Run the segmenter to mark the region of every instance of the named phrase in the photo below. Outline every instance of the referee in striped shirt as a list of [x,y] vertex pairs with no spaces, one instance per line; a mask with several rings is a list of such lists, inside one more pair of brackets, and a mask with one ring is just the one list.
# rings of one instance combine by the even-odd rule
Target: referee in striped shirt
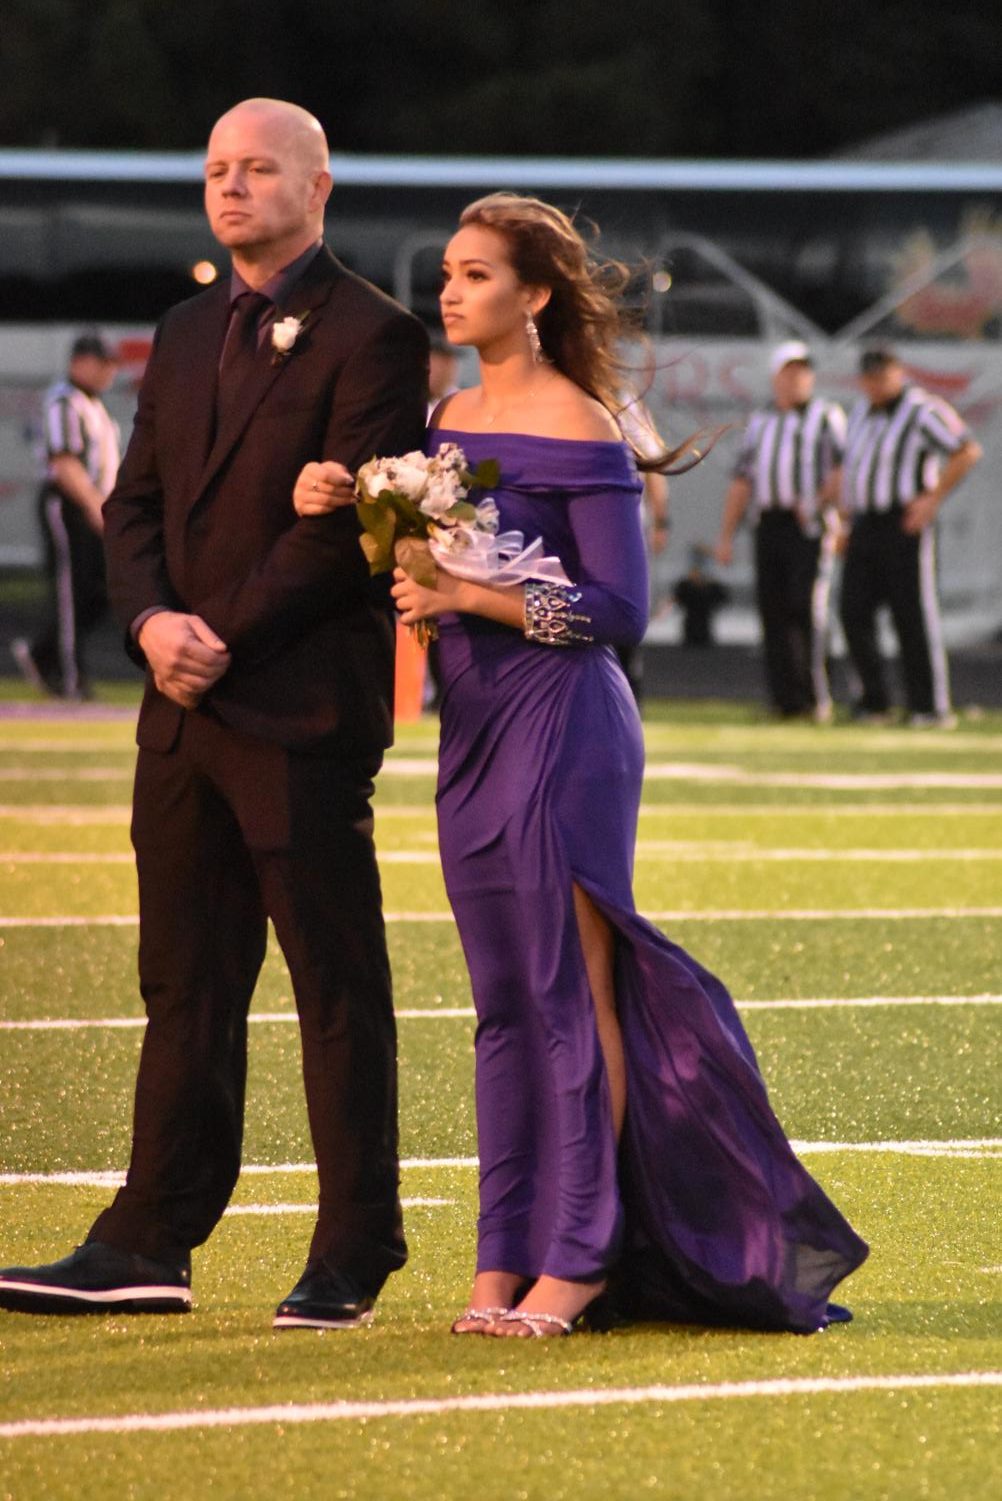
[[772,705],[782,717],[810,716],[821,722],[831,719],[832,707],[825,662],[828,610],[834,552],[834,531],[826,524],[828,515],[835,516],[838,476],[845,436],[845,416],[840,406],[814,395],[815,376],[810,349],[802,341],[787,341],[776,348],[769,361],[774,403],[751,414],[725,501],[715,558],[726,567],[733,559],[733,536],[747,512],[755,530],[756,598],[762,626],[767,684]]
[[38,502],[51,598],[49,617],[31,643],[21,637],[10,642],[11,652],[24,677],[38,689],[73,701],[91,696],[83,656],[84,642],[108,611],[102,535],[102,505],[114,483],[120,458],[118,428],[101,399],[114,380],[118,361],[100,336],[84,333],[72,345],[66,378],[55,383],[46,394],[42,451],[44,475]]
[[843,509],[852,520],[841,589],[841,618],[850,655],[863,689],[856,711],[859,719],[887,720],[890,709],[884,666],[877,642],[877,610],[888,605],[898,639],[907,708],[911,725],[952,727],[954,723],[936,585],[935,518],[944,499],[982,457],[982,450],[951,405],[910,382],[895,350],[879,346],[864,351],[859,365],[863,398],[850,414],[841,487]]

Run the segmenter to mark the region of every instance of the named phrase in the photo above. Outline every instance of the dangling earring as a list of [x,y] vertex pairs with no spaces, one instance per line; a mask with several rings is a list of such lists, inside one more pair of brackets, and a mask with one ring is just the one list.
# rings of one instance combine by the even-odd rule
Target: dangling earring
[[532,358],[534,364],[542,364],[545,359],[537,326],[532,311],[526,310],[525,327]]

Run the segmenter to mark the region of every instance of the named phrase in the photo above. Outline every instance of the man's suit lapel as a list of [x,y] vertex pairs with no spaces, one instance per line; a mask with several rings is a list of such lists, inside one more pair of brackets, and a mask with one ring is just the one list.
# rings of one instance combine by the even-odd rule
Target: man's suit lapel
[[[192,507],[199,500],[240,438],[260,403],[270,389],[308,348],[336,280],[342,273],[342,267],[324,246],[292,290],[285,305],[278,309],[278,317],[293,316],[306,320],[293,347],[286,356],[277,359],[273,356],[270,337],[267,333],[255,367],[244,383],[224,422],[216,433],[190,501]],[[214,350],[210,400],[205,402],[206,422],[210,431],[213,412],[222,338]],[[204,380],[199,387],[204,391]]]
[[204,336],[186,348],[183,389],[181,393],[183,408],[179,424],[190,455],[192,483],[188,495],[195,495],[199,478],[214,442],[214,414],[218,366],[230,314],[230,303],[227,289],[220,285],[216,300],[204,319]]

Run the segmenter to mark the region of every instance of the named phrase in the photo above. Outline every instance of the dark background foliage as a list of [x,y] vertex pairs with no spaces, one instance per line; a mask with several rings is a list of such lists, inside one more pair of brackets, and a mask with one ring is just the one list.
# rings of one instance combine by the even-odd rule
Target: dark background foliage
[[267,94],[296,100],[322,119],[335,149],[359,151],[661,156],[806,157],[832,153],[867,136],[1002,95],[1002,17],[997,0],[960,0],[934,7],[902,0],[618,0],[38,0],[3,0],[0,22],[0,145],[198,149],[217,114],[244,96]]

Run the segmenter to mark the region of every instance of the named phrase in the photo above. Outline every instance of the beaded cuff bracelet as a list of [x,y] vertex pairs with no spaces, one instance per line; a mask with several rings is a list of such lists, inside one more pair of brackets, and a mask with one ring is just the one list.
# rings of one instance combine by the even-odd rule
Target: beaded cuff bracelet
[[526,639],[550,646],[563,646],[593,642],[594,636],[588,628],[592,623],[591,618],[585,614],[576,612],[571,608],[582,598],[581,591],[571,586],[531,580],[525,585],[525,621],[524,632]]

